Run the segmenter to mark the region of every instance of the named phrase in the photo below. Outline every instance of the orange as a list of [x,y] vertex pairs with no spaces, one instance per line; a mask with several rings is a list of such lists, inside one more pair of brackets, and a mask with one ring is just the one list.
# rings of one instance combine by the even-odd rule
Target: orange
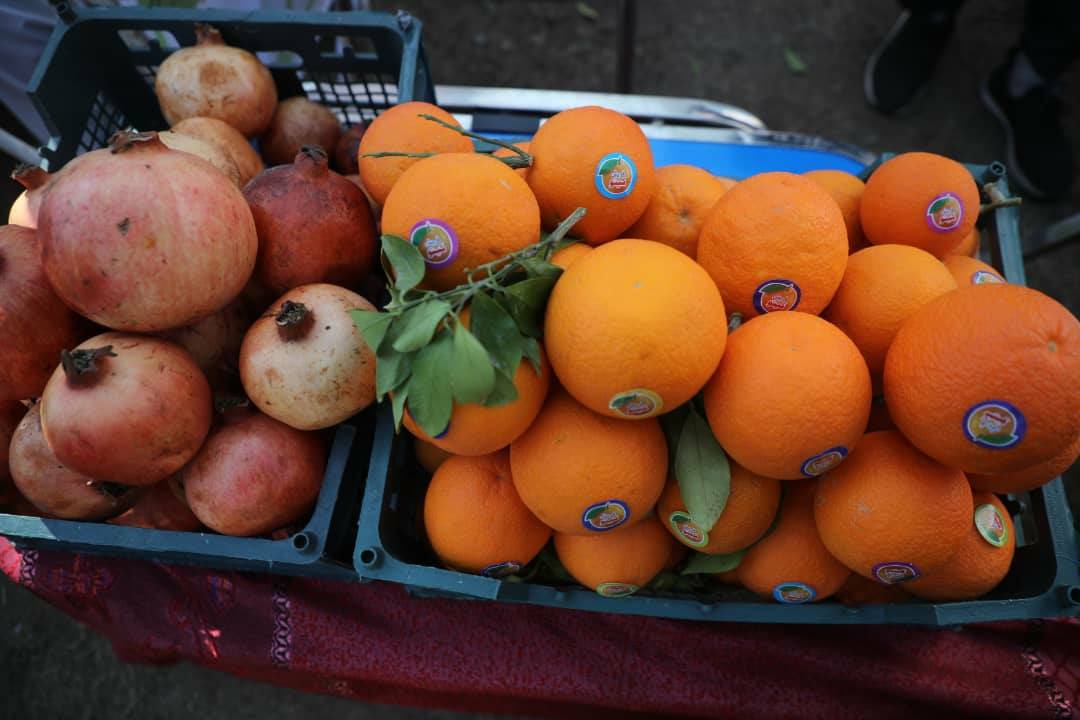
[[974,510],[973,516],[969,516],[964,535],[950,561],[937,571],[907,584],[904,588],[918,597],[936,602],[974,599],[986,594],[1000,583],[1009,571],[1015,551],[1015,529],[1009,512],[998,498],[988,492],[976,492],[973,498]]
[[785,172],[771,172],[753,176],[735,185],[720,198],[704,222],[699,239],[697,259],[713,278],[720,290],[728,311],[741,313],[744,317],[784,310],[798,310],[812,314],[819,314],[829,302],[841,281],[848,256],[847,234],[842,213],[828,192],[812,180]]
[[571,236],[582,238],[594,246],[617,238],[639,218],[652,197],[655,181],[652,153],[645,135],[634,121],[621,113],[602,107],[586,106],[560,112],[541,125],[531,141],[530,152],[535,160],[526,177],[539,203],[544,229],[552,230],[579,207],[584,207],[588,213],[571,230]]
[[434,105],[423,102],[407,102],[392,107],[380,114],[367,127],[358,146],[358,166],[363,185],[368,194],[381,206],[385,203],[391,189],[407,169],[418,162],[417,158],[397,157],[370,158],[363,155],[384,152],[427,153],[473,153],[473,145],[470,139],[450,129],[419,117],[420,114],[429,114],[455,126],[460,125],[451,114]]
[[816,481],[803,481],[788,485],[779,512],[779,519],[774,530],[748,550],[737,569],[738,581],[756,594],[787,604],[796,604],[823,600],[834,594],[848,578],[851,571],[829,553],[819,537],[814,521],[813,498]]
[[550,262],[564,269],[566,269],[579,258],[587,254],[592,250],[592,246],[578,242],[560,249],[551,255]]
[[949,254],[963,255],[973,257],[977,256],[981,243],[981,235],[978,227],[973,227],[972,229]]
[[960,254],[951,254],[942,259],[945,266],[953,276],[957,286],[961,286],[994,283],[1006,283],[1005,278],[993,267],[975,258]]
[[818,317],[802,313],[775,313],[751,319],[732,334],[720,365],[703,393],[710,428],[729,456],[751,472],[768,477],[787,480],[817,476],[843,460],[862,436],[869,417],[871,397],[870,380],[866,365],[854,344],[837,328]]
[[845,583],[835,594],[836,599],[845,605],[852,606],[906,602],[910,597],[909,593],[905,591],[903,585],[885,585],[866,578],[856,573],[851,573]]
[[973,228],[980,212],[979,190],[972,176],[962,164],[943,156],[922,152],[910,152],[893,157],[877,168],[868,179],[860,207],[861,224],[867,239],[874,244],[907,244],[923,249],[940,258],[955,250]]
[[1062,474],[1072,466],[1080,455],[1080,434],[1072,443],[1054,457],[1041,463],[1016,471],[993,475],[968,474],[968,478],[974,490],[998,493],[1018,493],[1032,490],[1045,484]]
[[476,457],[451,456],[441,465],[433,476],[425,496],[423,513],[426,532],[433,549],[443,563],[452,569],[498,577],[514,574],[535,557],[551,537],[551,531],[527,509],[518,496],[512,481],[508,453],[502,452]]
[[659,519],[679,542],[702,553],[715,554],[731,553],[748,547],[762,537],[772,523],[780,503],[780,482],[757,475],[731,462],[730,494],[723,511],[713,528],[707,531],[694,521],[686,509],[677,480],[673,477],[669,479],[657,507]]
[[523,179],[503,163],[483,154],[448,153],[421,160],[403,173],[385,201],[381,219],[382,232],[404,238],[419,249],[426,265],[424,285],[441,291],[453,288],[466,280],[466,271],[537,242],[539,238],[539,212],[535,199]]
[[685,255],[661,243],[624,238],[597,248],[577,260],[562,274],[551,293],[545,319],[545,343],[555,374],[571,395],[593,411],[614,417],[639,419],[670,411],[693,397],[710,378],[725,349],[727,328],[724,304],[715,285],[702,268]]
[[846,461],[820,478],[816,494],[814,512],[820,537],[831,554],[848,567],[862,576],[888,584],[904,582],[938,571],[948,562],[966,534],[972,511],[972,493],[963,473],[940,464],[915,449],[897,431],[867,433]]
[[578,535],[555,533],[554,544],[558,557],[567,571],[581,584],[606,597],[621,597],[632,594],[650,582],[663,568],[676,544],[655,517],[652,516],[632,526],[619,528],[602,534]]
[[[495,157],[518,157],[518,154],[506,148],[499,147],[491,154]],[[512,143],[526,153],[530,153],[531,142],[525,141]],[[524,178],[531,168],[516,168],[515,171]]]
[[719,582],[732,585],[740,585],[742,584],[738,577],[739,568],[737,567],[733,569],[725,572],[713,574],[713,578]]
[[668,460],[666,441],[658,421],[654,419],[631,423],[596,414],[581,405],[562,390],[552,393],[538,416],[526,432],[511,444],[510,454],[515,484],[523,501],[541,520],[560,533],[583,534],[608,531],[621,525],[632,525],[643,519],[652,509],[663,490]]
[[434,473],[437,469],[451,454],[444,450],[429,442],[415,437],[414,444],[414,450],[417,461],[427,472]]
[[704,170],[690,165],[677,164],[656,168],[656,183],[650,201],[641,217],[623,234],[627,237],[649,239],[668,245],[692,258],[696,257],[699,232],[706,216],[719,198],[734,183],[728,184]]
[[887,356],[884,377],[885,396],[893,421],[916,447],[944,464],[967,472],[989,474],[1015,471],[1047,461],[1074,441],[1080,430],[1080,321],[1065,308],[1039,291],[1013,284],[985,284],[959,288],[930,302],[908,320],[896,336]]
[[888,349],[903,322],[929,301],[955,288],[957,284],[941,261],[923,250],[905,245],[880,245],[866,248],[851,255],[842,281],[831,303],[821,316],[840,328],[857,346],[865,359],[876,391],[880,392],[881,378]]
[[860,200],[866,185],[857,176],[838,170],[816,170],[804,173],[805,177],[810,179],[822,186],[835,200],[841,211],[847,232],[849,254],[862,249],[868,245],[862,230],[859,214]]
[[[517,399],[504,405],[491,407],[476,403],[462,404],[454,403],[448,427],[437,437],[430,437],[416,424],[407,410],[403,417],[404,426],[421,442],[427,442],[448,453],[471,456],[484,455],[505,448],[531,425],[543,406],[550,384],[550,370],[546,355],[540,348],[541,372],[537,373],[531,363],[525,359],[520,360],[513,379],[518,395]],[[470,308],[465,308],[460,315],[460,320],[468,329],[471,319]]]
[[725,192],[735,185],[738,181],[734,179],[724,176],[714,175],[715,179],[720,182]]

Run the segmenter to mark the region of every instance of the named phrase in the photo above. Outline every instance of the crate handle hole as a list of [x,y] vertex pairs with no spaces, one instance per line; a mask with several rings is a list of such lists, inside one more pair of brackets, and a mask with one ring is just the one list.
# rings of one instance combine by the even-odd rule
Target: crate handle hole
[[313,550],[316,543],[316,538],[313,532],[307,531],[303,531],[292,536],[292,542],[294,549],[300,552],[307,552]]
[[371,547],[362,549],[359,556],[361,564],[366,567],[373,567],[378,564],[380,552],[375,548],[369,548]]
[[1073,605],[1080,605],[1080,585],[1072,585],[1067,590],[1067,600]]

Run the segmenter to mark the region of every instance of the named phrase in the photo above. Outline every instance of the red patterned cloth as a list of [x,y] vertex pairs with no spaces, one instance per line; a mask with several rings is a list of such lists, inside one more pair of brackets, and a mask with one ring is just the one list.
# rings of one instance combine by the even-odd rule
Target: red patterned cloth
[[889,627],[808,627],[701,623],[587,613],[498,603],[411,598],[399,587],[378,583],[364,585],[227,572],[44,551],[18,551],[0,537],[0,566],[5,574],[111,640],[120,658],[131,662],[164,663],[187,660],[237,675],[305,690],[386,703],[595,720],[599,716],[840,719],[847,718],[1071,718],[1079,701],[1080,622],[1038,621],[970,626],[960,631]]

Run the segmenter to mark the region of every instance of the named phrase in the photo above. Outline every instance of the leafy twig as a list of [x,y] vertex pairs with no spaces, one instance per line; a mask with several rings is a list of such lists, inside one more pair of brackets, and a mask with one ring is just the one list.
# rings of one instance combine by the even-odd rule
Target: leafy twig
[[507,149],[515,153],[519,157],[497,158],[512,168],[529,168],[532,164],[532,156],[517,146],[511,143],[470,132],[458,126],[426,113],[420,113],[419,117],[433,122],[467,137]]

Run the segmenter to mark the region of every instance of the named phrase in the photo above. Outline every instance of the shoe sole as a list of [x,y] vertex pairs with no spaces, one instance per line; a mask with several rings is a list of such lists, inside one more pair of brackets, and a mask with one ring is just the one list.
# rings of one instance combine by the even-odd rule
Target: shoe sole
[[882,112],[888,112],[881,109],[873,88],[873,75],[882,54],[911,18],[911,11],[903,10],[890,30],[871,55],[864,66],[863,85],[865,99],[870,106]]
[[1016,154],[1014,135],[1011,125],[1004,110],[998,103],[991,92],[989,86],[989,78],[985,78],[981,85],[979,95],[984,105],[997,120],[1005,132],[1006,138],[1006,158],[1009,173],[1024,192],[1034,198],[1043,200],[1047,195],[1035,186],[1022,171]]

